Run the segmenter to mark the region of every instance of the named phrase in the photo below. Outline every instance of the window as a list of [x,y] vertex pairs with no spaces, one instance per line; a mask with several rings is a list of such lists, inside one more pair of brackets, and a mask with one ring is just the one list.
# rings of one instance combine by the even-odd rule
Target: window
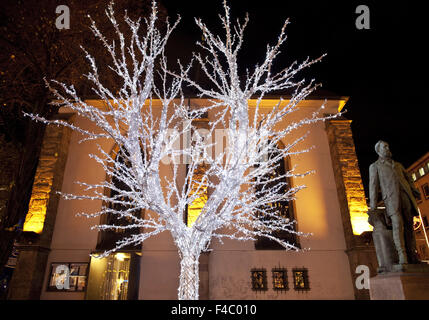
[[[121,203],[108,204],[110,205],[108,206],[116,211],[126,211],[132,209],[132,206],[124,203],[130,203],[130,199],[123,196],[117,199],[123,202]],[[108,218],[107,224],[114,225],[121,225],[119,226],[127,225],[133,222],[131,217],[118,218],[118,215],[110,215]],[[113,185],[118,189],[125,191],[130,191],[130,187],[123,181],[114,176],[112,179]],[[119,162],[129,168],[131,165],[124,158],[123,154],[119,153],[117,157]],[[110,197],[112,198],[116,197],[121,194],[117,190],[112,190]],[[123,229],[117,229],[113,232],[124,234],[130,232]],[[133,210],[136,212],[132,213],[136,216],[139,216],[140,214],[139,210]]]
[[[193,169],[191,169],[189,154],[185,158],[187,178],[186,182],[186,186],[188,190],[188,196],[194,198],[191,203],[187,203],[186,208],[185,223],[188,227],[192,227],[192,226],[198,218],[208,200],[208,180],[205,175],[209,167],[207,163],[202,161],[198,162]],[[208,111],[201,113],[201,110],[196,119],[193,120],[193,125],[195,125],[195,129],[191,129],[190,135],[189,135],[184,147],[191,147],[191,145],[195,145],[197,136],[203,139],[203,143],[211,144],[210,139],[211,139],[207,134],[209,133],[208,126]],[[203,151],[201,151],[200,160],[202,159]],[[199,135],[196,135],[197,131]],[[189,171],[193,170],[193,172]]]
[[[107,250],[116,246],[117,241],[141,232],[139,228],[130,228],[126,229],[118,228],[114,229],[103,230],[99,233],[99,237],[96,250]],[[116,190],[110,190],[110,198],[115,198],[118,202],[105,204],[108,208],[117,211],[127,211],[136,217],[141,217],[141,211],[136,209],[132,210],[133,209],[129,198],[122,196],[120,192]],[[129,225],[133,223],[132,217],[120,217],[116,214],[109,213],[102,216],[102,224],[121,226]],[[113,176],[111,182],[118,190],[129,191],[130,187],[123,181],[115,176]],[[118,151],[116,156],[119,163],[124,164],[128,168],[131,166],[123,155],[123,151]],[[123,249],[138,250],[142,247],[139,243],[137,246],[131,245],[123,248]]]
[[426,184],[422,185],[423,192],[425,199],[428,199],[429,197],[429,186],[427,182]]
[[199,164],[195,169],[190,179],[192,181],[188,181],[189,191],[190,196],[197,195],[193,202],[187,206],[186,211],[186,225],[190,228],[197,219],[205,205],[207,201],[208,197],[208,183],[204,177],[205,173],[208,168],[207,164]]
[[131,257],[129,253],[120,252],[113,255],[113,254],[107,257],[107,261],[106,268],[103,273],[103,280],[101,296],[101,300],[127,300],[128,297],[130,265],[130,261]]
[[[281,201],[267,205],[262,210],[270,210],[277,212],[277,214],[292,221],[294,220],[293,204],[292,201]],[[284,250],[285,248],[278,243],[265,237],[259,237],[255,244],[255,249],[260,250]],[[279,159],[275,169],[269,176],[265,177],[265,179],[272,179],[279,176],[284,176],[287,171],[289,171],[289,159]],[[298,238],[296,234],[285,231],[277,231],[273,233],[274,236],[299,247]],[[281,192],[286,193],[292,182],[287,178],[283,178],[283,182],[287,184],[283,186]],[[275,157],[279,151],[275,149],[266,157],[270,158]],[[268,186],[258,185],[255,191],[260,192]],[[267,219],[261,209],[261,211],[256,214],[261,219]],[[296,223],[292,226],[296,232]],[[268,183],[277,183],[280,181],[278,180]]]
[[423,168],[422,166],[419,170],[419,172],[420,176],[424,176],[425,174],[424,166]]
[[288,286],[287,274],[287,270],[282,268],[273,268],[272,271],[273,285],[273,289],[276,291],[285,291],[289,289]]
[[310,290],[309,284],[308,273],[308,269],[304,268],[297,268],[292,270],[294,282],[294,289],[298,291],[301,291]]
[[93,251],[89,267],[88,284],[85,298],[88,300],[137,300],[139,291],[140,279],[140,273],[141,249],[140,252],[123,251],[110,254],[109,256],[102,258],[98,256],[104,251]]
[[251,276],[252,290],[255,291],[266,291],[268,290],[267,283],[267,279],[266,270],[264,269],[252,269],[251,272]]
[[82,292],[85,291],[87,283],[87,279],[88,263],[51,263],[51,271],[47,290],[50,291],[78,292]]
[[413,181],[416,181],[417,179],[417,177],[415,173],[412,173],[412,177]]

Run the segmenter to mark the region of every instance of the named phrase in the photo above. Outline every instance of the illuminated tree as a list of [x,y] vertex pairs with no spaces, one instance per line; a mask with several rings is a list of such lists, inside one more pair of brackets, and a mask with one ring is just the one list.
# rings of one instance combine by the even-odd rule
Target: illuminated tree
[[[296,110],[298,104],[317,87],[313,82],[297,81],[293,78],[301,70],[320,60],[320,58],[293,64],[279,72],[272,73],[272,64],[285,40],[286,21],[275,44],[267,47],[265,59],[251,71],[247,71],[244,80],[240,78],[237,55],[243,42],[243,34],[249,18],[232,26],[228,7],[224,1],[225,15],[220,18],[226,35],[223,39],[211,33],[200,20],[195,20],[203,34],[204,42],[198,44],[208,55],[196,54],[193,56],[212,85],[208,88],[190,78],[189,73],[191,64],[185,67],[181,65],[177,73],[169,71],[164,53],[164,48],[171,33],[177,24],[167,25],[163,34],[156,28],[157,12],[155,2],[150,19],[146,20],[146,31],[144,37],[139,37],[140,22],[124,16],[132,35],[126,42],[115,18],[112,4],[106,12],[116,31],[119,42],[108,41],[93,23],[91,27],[95,35],[103,44],[112,59],[111,69],[122,81],[119,93],[112,92],[101,83],[97,62],[90,54],[86,55],[92,70],[86,76],[92,84],[94,91],[105,104],[104,108],[90,106],[78,94],[73,86],[55,82],[62,90],[51,88],[58,100],[53,105],[67,106],[94,123],[99,130],[95,132],[58,120],[50,121],[36,115],[30,117],[46,123],[59,124],[72,128],[85,136],[84,140],[111,139],[120,147],[118,153],[113,155],[99,146],[98,153],[91,155],[104,169],[109,179],[99,184],[81,183],[85,190],[85,195],[63,194],[66,199],[99,199],[105,204],[98,213],[81,213],[88,217],[115,216],[122,221],[125,217],[129,223],[115,223],[96,225],[99,230],[135,230],[138,231],[118,241],[115,247],[103,253],[100,257],[104,257],[126,246],[140,243],[150,237],[165,231],[170,232],[179,252],[181,269],[178,299],[198,299],[199,269],[199,254],[208,250],[212,239],[255,240],[259,237],[265,237],[278,243],[288,250],[299,250],[296,245],[276,236],[279,231],[301,234],[294,229],[294,222],[273,210],[272,204],[293,199],[296,192],[303,187],[287,187],[285,178],[296,176],[293,170],[285,172],[282,176],[272,174],[276,169],[280,160],[289,155],[309,151],[296,149],[305,136],[288,140],[288,135],[297,128],[325,119],[316,112],[311,116],[277,130],[278,125],[287,115]],[[219,129],[226,130],[228,143],[219,153],[213,155],[212,146],[194,124],[208,113],[214,116],[205,131],[205,137],[214,137]],[[181,90],[183,83],[190,85],[211,102],[209,106],[194,108],[186,106]],[[260,112],[260,103],[268,92],[289,89],[294,93],[288,101],[281,100],[268,112]],[[160,168],[165,159],[186,159],[187,168],[184,179],[180,180],[180,173],[185,164],[178,161],[170,161],[171,177],[162,176]],[[200,210],[194,221],[186,223],[187,209],[197,202]],[[177,140],[191,132],[195,138],[188,146],[177,147]],[[257,97],[255,112],[250,117],[248,100]],[[155,112],[154,100],[160,103],[160,113]],[[127,188],[117,188],[113,180],[121,182]],[[278,147],[281,140],[287,142],[283,148]],[[104,192],[106,188],[113,192],[109,195]],[[144,210],[145,216],[135,214]]]

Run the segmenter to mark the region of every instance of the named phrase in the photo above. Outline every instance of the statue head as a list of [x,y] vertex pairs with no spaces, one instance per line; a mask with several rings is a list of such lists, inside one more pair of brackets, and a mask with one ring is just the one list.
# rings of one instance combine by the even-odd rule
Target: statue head
[[375,146],[375,150],[378,155],[383,158],[390,158],[392,155],[390,151],[388,143],[384,141],[381,140],[377,142]]

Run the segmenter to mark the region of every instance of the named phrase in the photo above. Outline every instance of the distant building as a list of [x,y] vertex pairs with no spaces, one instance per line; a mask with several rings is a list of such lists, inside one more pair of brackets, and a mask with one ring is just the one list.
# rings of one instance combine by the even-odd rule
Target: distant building
[[420,198],[417,201],[420,211],[422,219],[421,219],[420,223],[415,225],[416,242],[417,250],[419,254],[421,259],[425,260],[429,260],[429,251],[428,242],[429,224],[428,219],[429,221],[429,151],[427,153],[411,165],[407,170],[411,176],[413,180],[415,185],[419,190],[421,194]]
[[[302,147],[317,146],[311,152],[284,159],[281,167],[285,170],[297,164],[300,171],[315,170],[315,174],[292,179],[291,185],[304,184],[308,187],[297,194],[297,199],[288,203],[282,212],[297,220],[298,231],[313,232],[312,236],[293,239],[303,248],[311,248],[306,252],[283,251],[268,241],[226,241],[222,246],[217,240],[211,243],[212,251],[200,257],[200,299],[369,299],[369,290],[357,288],[356,279],[362,274],[355,271],[359,265],[367,265],[374,277],[377,265],[373,246],[364,238],[372,228],[367,221],[367,207],[349,120],[343,118],[314,124]],[[107,178],[102,168],[88,157],[88,152],[96,152],[97,145],[92,141],[79,144],[79,134],[66,128],[53,126],[47,128],[33,187],[33,192],[19,248],[20,253],[9,291],[9,299],[176,299],[179,274],[179,256],[169,233],[163,233],[146,241],[140,246],[126,248],[104,259],[97,259],[91,256],[111,247],[123,235],[112,233],[98,233],[90,228],[98,221],[75,216],[80,212],[96,212],[103,204],[99,201],[69,201],[58,197],[57,190],[67,193],[80,193],[81,187],[74,181],[89,181],[93,184]],[[318,96],[307,98],[293,119],[284,119],[285,123],[310,115],[327,99],[325,112],[334,113],[345,105],[348,98]],[[94,124],[66,110],[60,110],[59,118],[94,129]],[[262,106],[268,110],[278,103],[279,96],[264,99]],[[103,140],[102,145],[106,152],[113,152],[118,149],[112,142]],[[205,99],[189,98],[189,106],[201,106],[208,103]],[[101,100],[87,101],[101,107]],[[296,135],[303,135],[309,128],[302,128]],[[211,121],[214,115],[209,113],[206,120]],[[249,99],[249,105],[254,106],[256,102]],[[161,105],[154,100],[153,107]],[[168,174],[167,168],[159,168]]]

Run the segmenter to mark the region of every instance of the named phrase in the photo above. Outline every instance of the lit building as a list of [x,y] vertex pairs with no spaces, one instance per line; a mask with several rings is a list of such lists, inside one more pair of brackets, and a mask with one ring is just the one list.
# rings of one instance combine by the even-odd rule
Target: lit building
[[[296,165],[299,172],[315,170],[314,174],[289,180],[292,186],[304,184],[308,187],[298,192],[296,200],[277,206],[280,213],[297,220],[297,231],[310,232],[313,236],[292,238],[299,246],[310,250],[302,252],[286,251],[264,240],[242,242],[225,240],[223,245],[214,240],[210,246],[212,251],[202,254],[200,261],[200,299],[369,299],[368,290],[356,288],[356,266],[367,265],[374,277],[377,264],[373,247],[366,239],[371,228],[367,221],[367,207],[352,136],[349,119],[336,119],[312,125],[310,134],[302,144],[303,148],[316,146],[312,151],[285,159],[279,168],[283,171]],[[148,239],[140,246],[126,248],[104,259],[96,259],[97,254],[111,247],[124,234],[92,231],[90,227],[101,222],[77,216],[79,212],[97,212],[102,205],[100,201],[71,201],[60,198],[56,191],[78,194],[83,191],[75,181],[96,183],[107,179],[102,167],[88,157],[88,153],[95,152],[96,144],[92,140],[79,144],[79,134],[62,127],[52,126],[47,129],[33,188],[33,193],[24,229],[24,235],[19,246],[20,256],[10,286],[9,299],[176,299],[180,269],[178,253],[170,235],[166,232]],[[345,105],[347,98],[336,96],[319,96],[308,97],[284,124],[311,115],[327,98],[326,113],[335,113]],[[62,109],[58,117],[89,129],[95,129],[94,124]],[[188,225],[192,224],[207,195],[205,189],[188,210]],[[278,95],[263,99],[262,108],[272,108],[278,101]],[[108,152],[114,152],[117,147],[111,141],[100,140],[101,146]],[[209,102],[202,99],[189,98],[189,106],[202,106]],[[302,136],[310,128],[302,128],[294,132],[295,136]],[[214,116],[209,112],[201,125]],[[92,105],[102,104],[98,100],[89,101]],[[249,100],[250,107],[257,101]],[[162,167],[165,173],[169,172],[167,167]]]
[[417,199],[417,203],[420,211],[421,218],[415,225],[416,246],[419,255],[422,260],[429,260],[429,243],[428,241],[429,225],[428,221],[429,217],[429,151],[426,154],[412,164],[407,170],[421,194],[420,198]]

